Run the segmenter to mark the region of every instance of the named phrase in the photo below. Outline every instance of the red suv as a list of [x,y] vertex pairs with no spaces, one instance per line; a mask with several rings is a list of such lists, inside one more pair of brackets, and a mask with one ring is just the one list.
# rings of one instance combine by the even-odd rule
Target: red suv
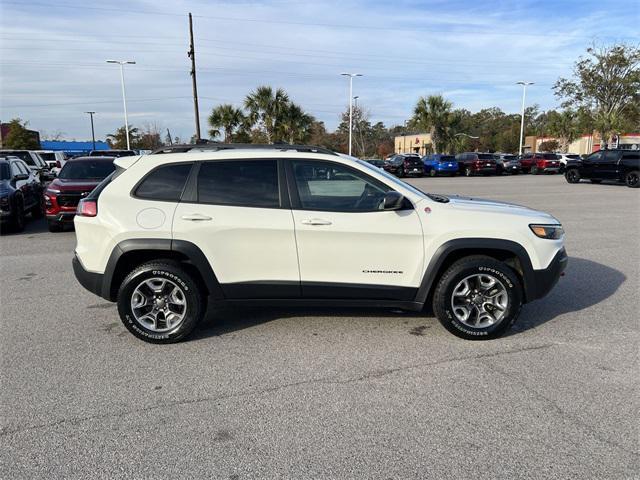
[[72,223],[79,201],[86,196],[105,178],[115,170],[114,157],[97,157],[93,156],[75,158],[66,162],[59,174],[48,186],[44,194],[45,205],[49,231],[54,232],[61,231],[65,223]]
[[497,163],[494,154],[486,153],[467,152],[456,155],[456,160],[457,160],[460,173],[466,176],[471,176],[476,174],[493,175],[497,174]]
[[526,153],[521,160],[522,171],[526,173],[536,174],[543,173],[558,173],[561,167],[560,156],[553,153]]

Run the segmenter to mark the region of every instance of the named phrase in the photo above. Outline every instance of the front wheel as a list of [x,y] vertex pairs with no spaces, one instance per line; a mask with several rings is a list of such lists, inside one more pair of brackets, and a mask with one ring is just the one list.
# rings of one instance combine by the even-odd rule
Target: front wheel
[[530,173],[534,175],[538,175],[539,174],[539,170],[537,166],[533,166],[531,169]]
[[511,327],[519,315],[522,304],[522,291],[519,279],[515,272],[504,263],[487,256],[469,256],[454,263],[441,277],[434,292],[433,309],[440,323],[450,332],[459,337],[470,340],[484,340],[498,338]]
[[639,188],[640,186],[640,172],[637,170],[633,171],[631,171],[626,174],[625,179],[625,183],[628,187],[633,188]]
[[465,176],[469,177],[472,176],[473,172],[472,171],[469,167],[466,167],[465,170]]
[[434,170],[436,169],[431,169],[429,172],[430,177],[435,177],[437,174],[438,173]]
[[565,171],[565,178],[567,182],[572,184],[579,183],[581,178],[579,171],[575,168],[571,168]]
[[119,314],[124,325],[136,337],[150,343],[173,343],[184,339],[193,331],[204,315],[204,301],[197,284],[179,263],[169,260],[160,260],[144,264],[134,270],[125,278],[120,287],[117,298]]

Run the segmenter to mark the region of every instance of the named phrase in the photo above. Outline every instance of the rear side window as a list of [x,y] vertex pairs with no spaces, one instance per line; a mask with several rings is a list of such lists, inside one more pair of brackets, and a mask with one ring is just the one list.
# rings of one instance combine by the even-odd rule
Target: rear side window
[[640,153],[628,152],[624,152],[623,155],[623,159],[628,160],[640,160]]
[[171,164],[160,167],[154,170],[148,175],[144,179],[135,190],[135,196],[139,198],[164,201],[179,201],[187,179],[192,167],[193,163],[182,163],[178,164]]
[[238,161],[222,161],[206,162],[201,165],[198,176],[198,202],[203,203],[236,206],[267,208],[279,208],[280,202],[278,183],[278,173],[277,160],[242,160]]

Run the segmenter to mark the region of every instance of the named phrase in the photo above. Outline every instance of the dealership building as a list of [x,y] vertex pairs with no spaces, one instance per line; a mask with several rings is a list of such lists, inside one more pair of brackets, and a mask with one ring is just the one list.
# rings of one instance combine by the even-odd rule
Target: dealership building
[[422,156],[432,151],[432,141],[430,133],[420,133],[410,135],[396,136],[394,141],[395,153],[417,153]]

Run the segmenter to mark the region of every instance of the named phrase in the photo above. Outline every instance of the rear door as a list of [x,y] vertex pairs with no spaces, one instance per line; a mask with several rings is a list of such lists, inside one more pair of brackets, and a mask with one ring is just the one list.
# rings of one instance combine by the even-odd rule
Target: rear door
[[299,272],[293,221],[287,194],[280,179],[284,177],[282,161],[275,159],[234,159],[201,162],[195,175],[193,197],[177,205],[173,223],[173,239],[194,242],[205,254],[227,298],[294,298],[300,295]]
[[[303,298],[327,298],[413,300],[420,282],[424,259],[422,227],[418,215],[408,201],[406,210],[384,211],[380,209],[385,194],[391,188],[361,171],[337,162],[301,159],[288,161],[287,177],[290,187],[297,244]],[[328,176],[321,174],[328,170],[332,173]]]
[[621,156],[621,152],[617,151],[605,151],[602,156],[597,167],[598,171],[598,177],[607,180],[613,180],[617,179],[618,175],[618,163]]

